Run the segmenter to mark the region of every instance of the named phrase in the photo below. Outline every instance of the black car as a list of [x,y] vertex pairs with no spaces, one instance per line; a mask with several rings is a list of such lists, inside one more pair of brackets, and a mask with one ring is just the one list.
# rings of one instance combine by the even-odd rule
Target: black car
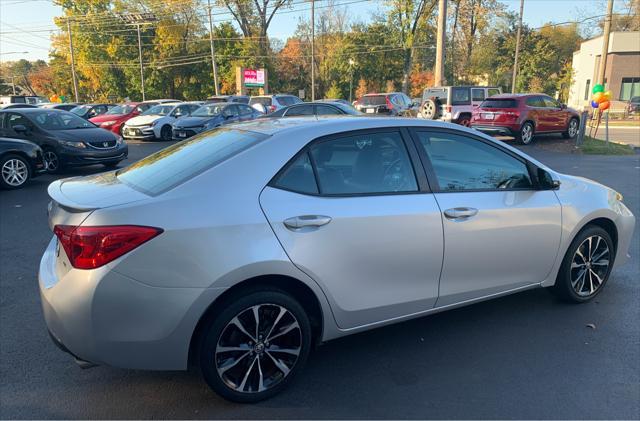
[[224,102],[207,104],[200,107],[189,116],[180,117],[173,124],[172,136],[174,140],[182,140],[204,131],[229,123],[253,120],[263,114],[248,105]]
[[284,107],[274,112],[263,116],[266,118],[301,116],[318,116],[341,115],[362,115],[362,113],[351,106],[338,102],[305,102]]
[[100,104],[87,104],[79,105],[73,108],[69,111],[82,118],[89,120],[89,119],[105,113],[110,109],[116,106],[115,104],[110,104],[102,103]]
[[34,177],[45,171],[45,167],[42,149],[35,144],[25,140],[0,137],[0,187],[6,189],[16,189],[24,186],[30,178]]
[[57,172],[65,166],[84,166],[96,164],[102,164],[109,168],[114,167],[128,156],[128,148],[122,138],[109,131],[102,129],[70,112],[59,110],[37,109],[16,109],[0,111],[0,136],[23,139],[33,142],[42,148],[48,172]]

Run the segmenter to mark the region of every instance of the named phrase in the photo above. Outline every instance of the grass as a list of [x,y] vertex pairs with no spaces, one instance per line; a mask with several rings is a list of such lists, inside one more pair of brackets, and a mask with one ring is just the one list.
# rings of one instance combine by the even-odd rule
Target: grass
[[610,141],[608,147],[605,141],[587,136],[585,136],[584,143],[580,146],[580,150],[585,154],[604,155],[631,155],[635,154],[634,148],[628,145],[612,142]]

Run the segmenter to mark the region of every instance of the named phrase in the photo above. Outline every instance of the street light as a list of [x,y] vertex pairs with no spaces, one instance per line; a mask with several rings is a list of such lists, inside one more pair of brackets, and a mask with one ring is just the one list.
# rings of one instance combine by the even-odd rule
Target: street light
[[352,58],[350,58],[348,62],[350,67],[350,85],[349,98],[349,102],[352,103],[353,82],[353,69],[356,63],[354,59]]

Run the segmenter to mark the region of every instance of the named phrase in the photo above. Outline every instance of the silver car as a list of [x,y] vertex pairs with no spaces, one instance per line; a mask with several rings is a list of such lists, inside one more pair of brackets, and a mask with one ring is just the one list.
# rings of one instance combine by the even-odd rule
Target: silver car
[[482,134],[460,126],[416,119],[335,117],[256,120],[210,131],[169,147],[123,169],[98,175],[56,181],[50,185],[49,225],[54,235],[41,260],[39,282],[44,316],[54,342],[84,365],[101,364],[134,369],[183,370],[198,364],[207,383],[225,399],[250,403],[272,396],[288,385],[302,368],[312,345],[354,333],[533,288],[546,287],[568,301],[586,302],[601,292],[614,266],[625,262],[635,220],[619,193],[593,181],[557,173],[519,151]]

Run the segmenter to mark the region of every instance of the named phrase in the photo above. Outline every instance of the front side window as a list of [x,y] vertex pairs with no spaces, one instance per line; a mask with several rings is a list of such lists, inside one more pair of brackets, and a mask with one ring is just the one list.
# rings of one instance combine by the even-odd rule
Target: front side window
[[546,108],[560,108],[560,106],[557,101],[552,98],[548,97],[542,97],[542,99]]
[[238,115],[237,105],[231,105],[226,107],[225,108],[223,111],[223,116],[226,117],[237,117]]
[[501,93],[499,89],[493,88],[489,88],[488,91],[488,97],[489,97],[500,94]]
[[528,189],[532,188],[531,180],[525,163],[495,147],[484,142],[456,134],[435,132],[417,132],[420,143],[430,160],[441,191],[493,190],[514,189]]
[[248,106],[243,104],[242,104],[237,105],[237,106],[240,112],[240,115],[252,115],[254,111],[251,107]]
[[374,194],[398,192],[413,192],[419,190],[411,162],[399,132],[384,132],[353,135],[317,143],[311,146],[310,151],[317,172],[320,194],[327,195],[356,194]]

